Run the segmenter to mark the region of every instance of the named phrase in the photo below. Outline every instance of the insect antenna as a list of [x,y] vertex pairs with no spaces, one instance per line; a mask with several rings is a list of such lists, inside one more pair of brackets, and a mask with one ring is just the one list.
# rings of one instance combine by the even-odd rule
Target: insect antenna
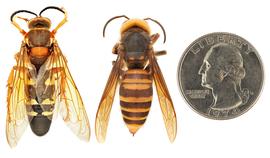
[[119,18],[126,18],[128,20],[130,19],[125,15],[119,15],[121,16],[117,16],[113,17],[106,22],[103,28],[103,37],[105,37],[105,31],[108,24],[113,20]]
[[37,16],[37,14],[33,12],[26,10],[19,10],[15,12],[11,15],[10,19],[12,23],[13,21],[13,17],[19,13],[24,13],[22,12],[27,13]]
[[160,26],[163,32],[164,38],[163,44],[164,43],[166,42],[166,33],[164,28],[158,21],[151,18],[146,18],[143,20],[150,20],[154,22]]
[[54,9],[59,11],[65,14],[65,11],[62,9],[58,7],[54,6],[49,6],[40,11],[39,16],[41,16],[43,12],[49,9]]

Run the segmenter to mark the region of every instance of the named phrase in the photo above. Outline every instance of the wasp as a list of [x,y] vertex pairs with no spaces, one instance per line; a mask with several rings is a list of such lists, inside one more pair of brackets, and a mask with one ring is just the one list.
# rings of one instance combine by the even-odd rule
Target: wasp
[[156,56],[166,54],[166,51],[154,51],[153,46],[159,37],[158,33],[151,35],[150,27],[147,21],[149,20],[154,22],[160,26],[163,31],[164,37],[164,44],[166,40],[166,34],[162,25],[157,21],[151,18],[139,19],[131,19],[124,15],[120,15],[112,18],[108,20],[103,29],[103,35],[105,38],[105,31],[108,24],[113,20],[119,18],[125,18],[126,20],[122,25],[120,31],[120,39],[113,48],[112,53],[117,55],[117,59],[113,62],[113,66],[99,105],[99,107],[96,115],[95,130],[98,142],[105,142],[110,113],[118,83],[120,84],[119,92],[122,117],[131,134],[135,134],[138,130],[146,121],[151,105],[153,93],[153,89],[152,85],[154,80],[159,101],[168,135],[170,141],[173,142],[176,136],[177,130],[177,121],[173,103],[160,68],[157,62]]
[[[72,77],[67,65],[67,61],[65,57],[62,53],[55,38],[56,33],[60,27],[66,23],[67,19],[67,14],[64,9],[52,6],[44,8],[38,15],[36,13],[26,10],[18,10],[11,15],[11,22],[20,32],[24,36],[21,46],[20,51],[15,55],[16,63],[11,72],[8,79],[7,105],[6,134],[9,145],[12,147],[16,146],[27,126],[29,124],[34,134],[38,136],[43,136],[49,131],[52,119],[56,117],[58,112],[62,115],[64,121],[71,130],[80,138],[88,141],[90,137],[90,128],[88,119],[82,99]],[[50,30],[51,22],[49,18],[42,16],[42,13],[49,9],[54,9],[63,13],[65,18],[57,25],[55,29]],[[27,32],[21,28],[15,20],[20,19],[26,21],[29,31]],[[34,18],[29,19],[18,16],[15,16],[19,13],[28,13],[34,16]]]

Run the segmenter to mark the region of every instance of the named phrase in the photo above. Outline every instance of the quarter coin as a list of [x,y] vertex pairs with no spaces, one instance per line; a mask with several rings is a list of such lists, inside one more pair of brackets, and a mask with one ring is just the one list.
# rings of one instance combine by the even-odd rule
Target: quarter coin
[[185,51],[179,63],[178,70],[178,78],[180,90],[188,104],[198,113],[208,118],[223,120],[237,117],[249,110],[255,103],[262,89],[264,76],[262,62],[258,53],[254,47],[247,41],[243,38],[234,34],[217,32],[219,33],[211,33],[203,36],[194,41]]

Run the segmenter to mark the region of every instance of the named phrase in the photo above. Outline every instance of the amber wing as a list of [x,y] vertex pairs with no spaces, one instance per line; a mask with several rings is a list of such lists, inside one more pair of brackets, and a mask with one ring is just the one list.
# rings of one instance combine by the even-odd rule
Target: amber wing
[[106,138],[107,129],[109,120],[110,113],[112,106],[114,98],[117,85],[119,77],[121,66],[122,68],[122,54],[121,51],[112,69],[108,80],[104,91],[100,102],[98,110],[96,115],[95,130],[96,136],[98,141],[100,142],[104,142]]
[[64,121],[67,125],[80,139],[84,140],[89,141],[90,137],[90,127],[88,118],[85,109],[82,99],[76,86],[71,75],[67,65],[67,62],[58,45],[56,41],[54,41],[53,48],[53,52],[51,55],[50,64],[51,62],[51,71],[54,75],[53,80],[50,80],[55,82],[56,92],[56,109],[59,109],[59,111],[62,116]]
[[26,95],[24,90],[25,82],[27,79],[28,71],[26,67],[27,64],[29,64],[29,61],[27,57],[27,49],[24,42],[23,42],[21,46],[20,52],[16,55],[17,65],[13,67],[8,79],[8,83],[7,88],[8,86],[7,99],[7,109],[6,130],[6,134],[7,140],[9,144],[11,147],[15,147],[25,130],[28,124],[28,119],[26,111],[25,103],[27,99]]
[[167,131],[168,136],[171,142],[173,142],[175,139],[177,131],[177,123],[176,114],[174,108],[173,103],[171,98],[167,87],[163,76],[159,66],[154,55],[155,54],[152,54],[150,60],[150,65],[152,65],[153,75],[154,80],[156,87],[157,92],[163,116],[164,121]]

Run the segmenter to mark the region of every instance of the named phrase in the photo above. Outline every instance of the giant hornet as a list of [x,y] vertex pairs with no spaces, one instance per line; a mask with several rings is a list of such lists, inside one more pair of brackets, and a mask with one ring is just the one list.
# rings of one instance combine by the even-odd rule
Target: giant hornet
[[117,54],[117,59],[113,62],[113,66],[99,105],[99,107],[96,115],[95,130],[98,142],[105,142],[108,123],[117,85],[119,80],[120,86],[120,91],[119,89],[121,110],[124,121],[130,132],[134,135],[137,131],[145,122],[151,106],[153,91],[152,84],[154,80],[165,124],[170,141],[173,142],[176,136],[177,130],[177,122],[172,100],[170,96],[164,79],[156,59],[156,55],[162,55],[166,53],[166,51],[155,52],[152,45],[158,40],[159,34],[150,35],[151,31],[149,26],[146,20],[151,20],[159,25],[163,31],[164,37],[164,44],[166,40],[166,34],[164,29],[159,22],[151,18],[139,19],[130,19],[124,15],[120,15],[112,18],[108,20],[103,29],[103,35],[105,38],[105,31],[108,24],[113,20],[117,18],[124,18],[128,19],[122,24],[120,31],[121,36],[120,40],[113,48],[113,54]]
[[[59,28],[67,22],[67,15],[64,9],[52,6],[50,6],[43,9],[38,15],[30,11],[24,10],[18,10],[11,15],[11,22],[20,32],[24,37],[20,50],[15,56],[17,65],[13,67],[8,79],[7,107],[6,134],[9,145],[12,147],[16,146],[19,140],[29,123],[32,130],[37,136],[43,136],[48,132],[53,118],[57,115],[58,111],[62,116],[64,121],[79,138],[89,141],[90,135],[90,128],[88,118],[83,103],[82,99],[76,86],[73,80],[67,65],[67,61],[60,49],[55,38],[55,35]],[[49,9],[56,9],[64,14],[64,19],[50,32],[51,23],[50,19],[42,16],[42,13]],[[27,22],[29,30],[28,32],[24,31],[16,22],[15,19],[21,19]],[[16,15],[19,13],[28,13],[34,15],[35,17],[31,19],[23,18]]]

